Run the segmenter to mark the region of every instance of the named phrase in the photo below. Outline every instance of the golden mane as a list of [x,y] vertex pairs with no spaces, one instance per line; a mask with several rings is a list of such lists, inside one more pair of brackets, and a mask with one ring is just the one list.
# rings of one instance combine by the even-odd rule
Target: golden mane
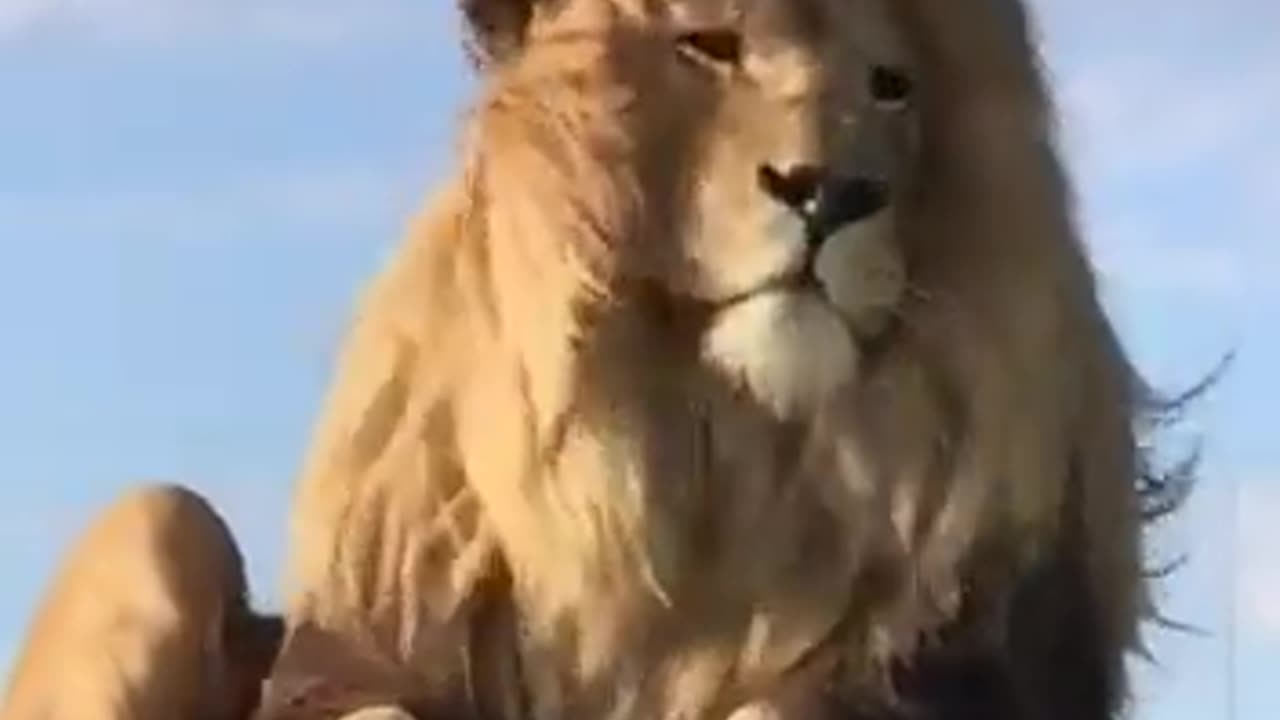
[[[1124,654],[1139,645],[1139,623],[1151,610],[1142,569],[1141,459],[1133,427],[1147,397],[1100,305],[1087,257],[1073,226],[1069,187],[1054,147],[1051,107],[1021,3],[1010,0],[819,0],[791,5],[762,0],[740,26],[798,52],[761,61],[778,83],[748,90],[685,76],[670,39],[691,37],[714,64],[738,59],[719,35],[680,35],[723,5],[695,0],[469,0],[483,87],[465,132],[460,165],[363,301],[298,488],[293,519],[289,637],[277,679],[334,674],[344,652],[379,666],[379,693],[427,717],[444,705],[557,718],[651,713],[705,717],[737,707],[819,658],[840,701],[894,702],[879,682],[920,703],[942,702],[953,661],[982,669],[991,716],[1099,717],[1118,708],[1125,694]],[[784,293],[738,303],[781,252],[749,224],[773,210],[734,182],[785,144],[779,137],[827,122],[828,103],[863,98],[862,77],[833,59],[857,57],[862,64],[910,68],[913,119],[880,140],[894,173],[889,241],[908,279],[889,330],[861,339],[845,317]],[[805,146],[833,165],[874,126],[865,112],[848,138],[834,130]],[[788,15],[801,6],[830,14],[823,33]],[[823,85],[810,116],[793,109],[811,85]],[[783,341],[791,330],[817,364],[796,374],[809,357]],[[917,675],[890,673],[894,659],[913,659]],[[744,350],[717,344],[722,324]],[[797,96],[773,97],[794,78]],[[830,343],[806,344],[830,326]]]

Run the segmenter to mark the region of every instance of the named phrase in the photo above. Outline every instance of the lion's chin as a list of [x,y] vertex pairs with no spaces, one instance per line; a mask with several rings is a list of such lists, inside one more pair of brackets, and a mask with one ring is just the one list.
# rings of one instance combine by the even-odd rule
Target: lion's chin
[[778,288],[761,291],[721,309],[702,339],[702,354],[705,360],[723,372],[753,397],[784,420],[814,414],[840,387],[855,379],[858,368],[858,354],[852,337],[842,318],[818,290]]

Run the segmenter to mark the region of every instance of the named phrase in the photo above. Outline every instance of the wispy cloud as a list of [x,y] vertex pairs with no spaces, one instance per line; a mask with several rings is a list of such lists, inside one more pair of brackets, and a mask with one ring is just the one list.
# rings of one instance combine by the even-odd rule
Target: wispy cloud
[[49,3],[48,0],[9,0],[0,6],[0,33],[8,33],[29,27],[47,13]]
[[[1227,0],[1208,6],[1199,3],[1140,0],[1101,9],[1101,0],[1065,4],[1044,0],[1040,3],[1063,119],[1064,142],[1081,195],[1086,225],[1102,272],[1114,282],[1139,293],[1189,293],[1201,300],[1236,302],[1247,294],[1274,292],[1269,279],[1280,269],[1280,253],[1271,230],[1279,189],[1280,148],[1270,120],[1280,111],[1280,86],[1271,81],[1280,70],[1280,47],[1248,33],[1248,27],[1280,20],[1280,12],[1246,0]],[[1100,28],[1089,19],[1095,17],[1109,18]]]
[[128,190],[108,189],[92,193],[0,193],[0,234],[28,235],[42,233],[93,243],[100,237],[148,237],[158,232],[176,242],[188,241],[191,235],[219,237],[219,231],[251,219],[288,223],[290,227],[340,229],[376,225],[403,218],[416,208],[422,184],[419,172],[380,172],[372,170],[347,170],[245,174],[223,182],[197,186],[149,187]]
[[1103,277],[1123,286],[1125,290],[1146,295],[1189,295],[1202,300],[1208,298],[1225,302],[1243,301],[1250,289],[1247,279],[1253,272],[1247,257],[1248,247],[1243,244],[1196,243],[1174,242],[1176,236],[1144,213],[1136,212],[1127,217],[1092,218],[1086,225],[1086,233],[1092,246],[1093,263]]
[[1280,95],[1280,90],[1272,92],[1259,80],[1276,70],[1280,55],[1253,59],[1254,66],[1234,68],[1224,77],[1218,68],[1199,64],[1194,57],[1172,62],[1136,53],[1099,58],[1065,68],[1059,88],[1066,116],[1066,134],[1071,147],[1090,172],[1116,177],[1137,175],[1142,178],[1171,171],[1189,170],[1214,161],[1255,139],[1263,128],[1264,108]]
[[[162,40],[194,36],[241,35],[307,43],[333,43],[372,33],[415,29],[422,34],[436,29],[427,21],[440,15],[439,3],[404,0],[120,0],[3,0],[0,4],[0,41],[51,35],[67,35],[144,40]],[[422,20],[423,26],[413,29],[413,19]]]
[[1270,642],[1280,643],[1280,564],[1276,557],[1276,548],[1280,548],[1280,527],[1275,520],[1280,517],[1280,468],[1270,473],[1263,473],[1243,485],[1238,499],[1240,524],[1239,533],[1240,593],[1238,607],[1243,623],[1243,630],[1258,639],[1261,634]]

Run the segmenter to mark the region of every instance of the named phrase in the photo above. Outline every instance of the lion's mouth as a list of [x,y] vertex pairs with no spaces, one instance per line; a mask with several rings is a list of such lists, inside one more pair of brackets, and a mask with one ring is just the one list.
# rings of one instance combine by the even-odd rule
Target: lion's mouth
[[720,298],[712,303],[714,311],[721,311],[768,294],[803,294],[812,295],[827,300],[825,286],[816,274],[814,258],[807,258],[800,269],[781,272],[768,277],[745,290]]
[[796,295],[813,295],[828,300],[826,287],[818,276],[817,267],[818,252],[813,251],[808,253],[800,263],[772,274],[753,284],[745,290],[722,297],[712,303],[714,309],[720,310],[773,293],[796,293]]
[[810,253],[799,270],[779,274],[768,278],[746,294],[747,298],[765,293],[794,293],[815,294],[825,298],[826,294],[825,285],[816,273],[816,253]]

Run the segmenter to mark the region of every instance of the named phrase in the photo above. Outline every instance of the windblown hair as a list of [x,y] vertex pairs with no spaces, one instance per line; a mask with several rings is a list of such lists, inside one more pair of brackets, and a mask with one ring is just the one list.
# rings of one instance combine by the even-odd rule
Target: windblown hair
[[[277,679],[332,674],[352,657],[377,668],[379,692],[428,718],[445,706],[504,718],[707,717],[749,702],[803,668],[819,667],[832,701],[910,714],[967,703],[989,718],[1104,718],[1122,707],[1126,652],[1139,647],[1139,624],[1152,610],[1143,575],[1142,532],[1144,465],[1134,428],[1149,400],[1101,308],[1054,143],[1053,115],[1024,10],[1017,0],[469,0],[464,3],[483,84],[464,134],[460,165],[363,301],[297,492],[292,539],[290,631]],[[815,238],[814,220],[761,187],[771,168],[808,167],[886,180],[891,200]],[[864,328],[849,297],[887,275],[902,280],[888,295],[887,322]],[[870,273],[862,247],[891,259]]]
[[273,661],[283,628],[280,619],[256,615],[249,607],[241,557],[227,526],[203,498],[181,487],[152,485],[128,492],[103,511],[73,545],[40,606],[11,675],[0,713],[2,720],[243,720],[260,701],[260,684]]

